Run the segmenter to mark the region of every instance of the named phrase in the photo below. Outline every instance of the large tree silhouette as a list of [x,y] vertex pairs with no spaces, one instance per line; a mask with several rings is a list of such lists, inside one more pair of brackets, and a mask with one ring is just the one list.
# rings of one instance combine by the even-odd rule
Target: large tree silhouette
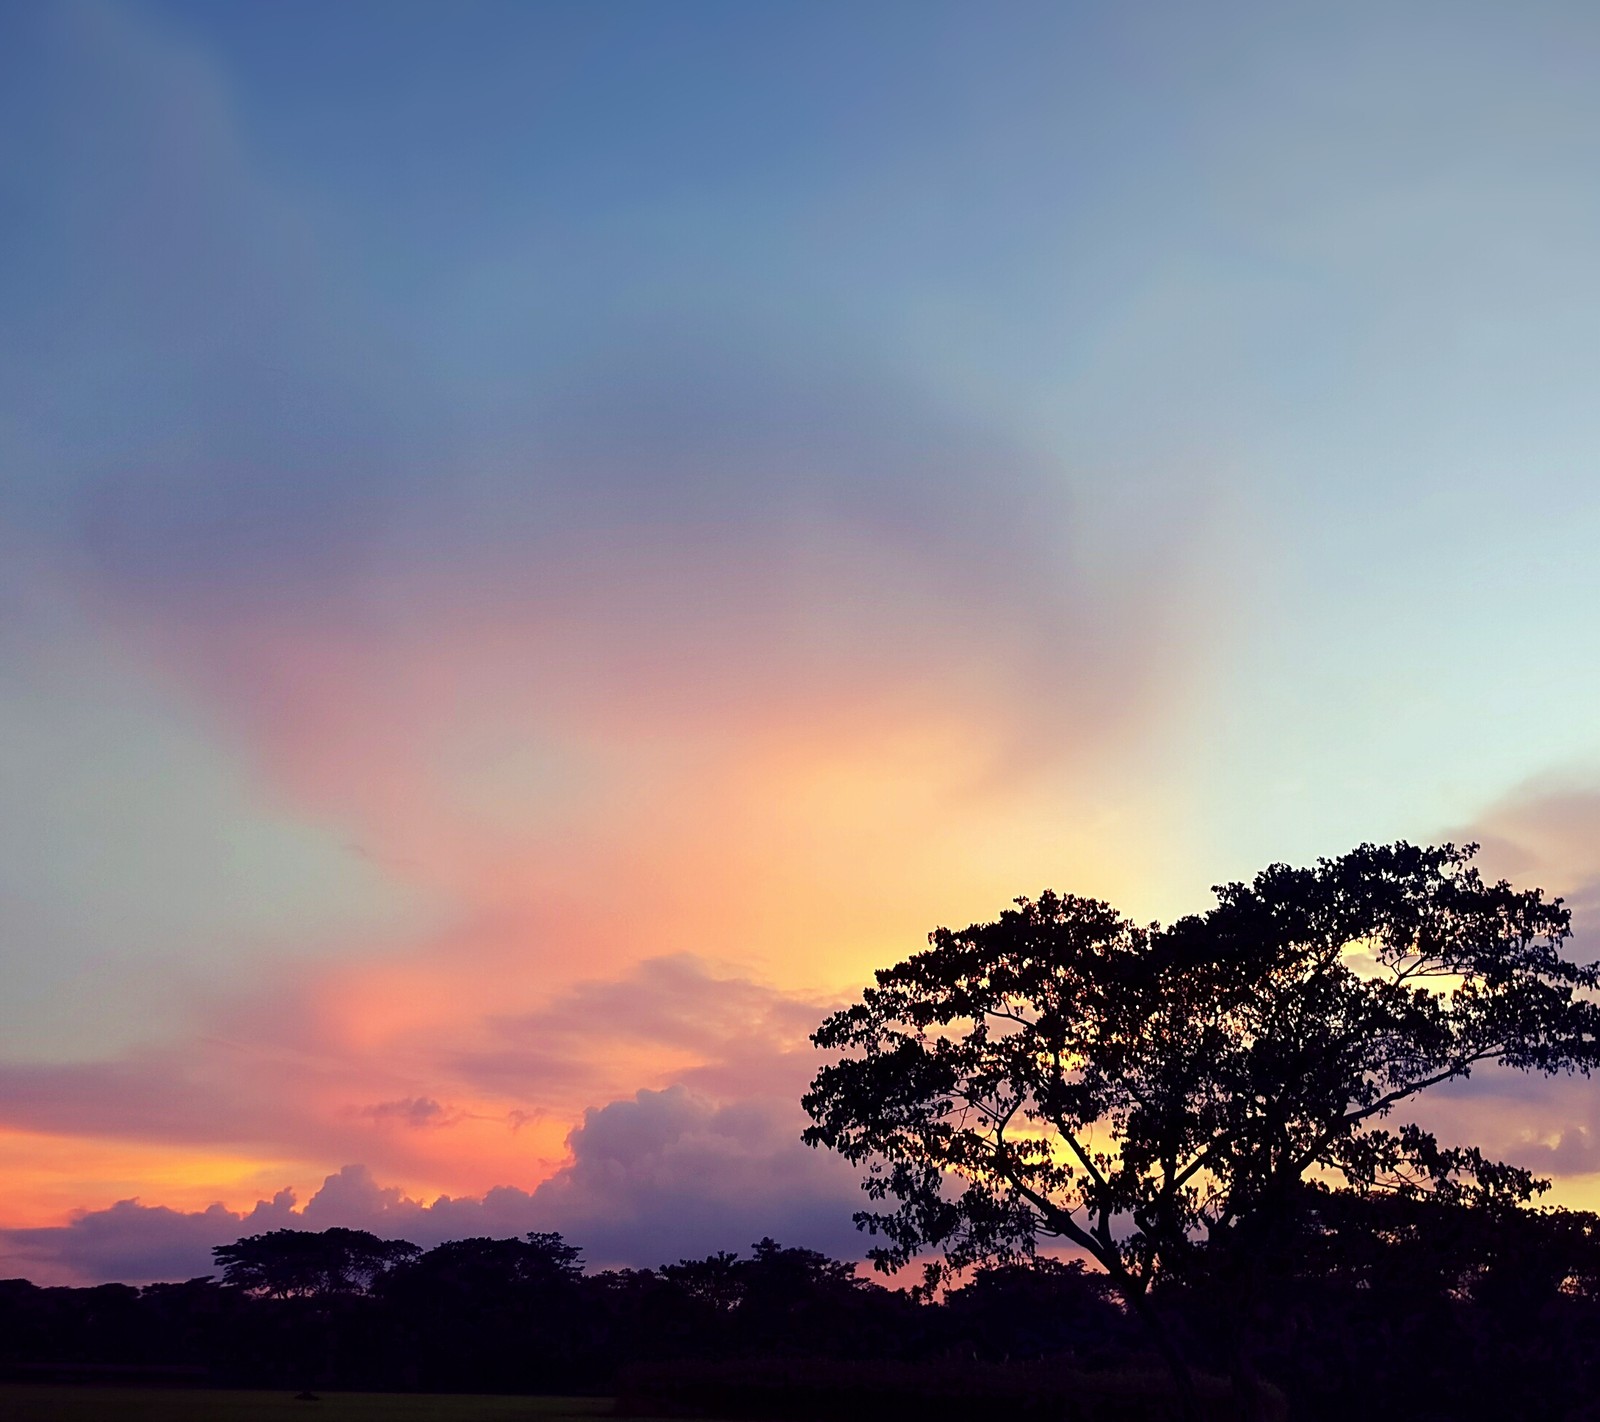
[[988,923],[930,934],[930,949],[880,973],[861,1001],[825,1020],[812,1040],[840,1056],[819,1072],[803,1102],[814,1122],[805,1138],[870,1168],[863,1187],[881,1206],[856,1218],[883,1239],[874,1259],[895,1268],[931,1246],[943,1257],[934,1270],[1031,1255],[1041,1238],[1076,1244],[1102,1265],[1127,1303],[1147,1320],[1181,1383],[1185,1369],[1150,1303],[1153,1284],[1203,1272],[1236,1318],[1236,1367],[1249,1390],[1245,1333],[1265,1277],[1291,1240],[1309,1179],[1348,1190],[1490,1204],[1525,1201],[1543,1184],[1466,1146],[1444,1146],[1416,1124],[1389,1125],[1392,1112],[1422,1092],[1490,1062],[1536,1072],[1588,1071],[1600,1055],[1599,969],[1563,957],[1570,916],[1559,900],[1483,880],[1470,861],[1476,848],[1395,846],[1363,848],[1305,870],[1273,865],[1249,883],[1219,887],[1214,909],[1167,926],[1138,927],[1101,902],[1045,892]]

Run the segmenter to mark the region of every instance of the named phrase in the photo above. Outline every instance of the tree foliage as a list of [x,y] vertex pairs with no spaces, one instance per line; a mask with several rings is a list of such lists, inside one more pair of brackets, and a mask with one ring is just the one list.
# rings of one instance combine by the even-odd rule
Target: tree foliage
[[254,1294],[275,1298],[339,1296],[365,1292],[386,1273],[421,1253],[419,1247],[404,1241],[382,1240],[366,1231],[332,1227],[320,1232],[282,1229],[240,1239],[231,1245],[218,1247],[212,1251],[224,1283]]
[[1527,1200],[1544,1182],[1390,1117],[1420,1093],[1490,1063],[1539,1072],[1589,1071],[1600,1054],[1599,970],[1563,956],[1570,916],[1560,900],[1484,880],[1471,862],[1476,847],[1400,845],[1362,848],[1303,870],[1275,864],[1252,881],[1219,887],[1215,908],[1164,927],[1135,925],[1103,902],[1045,892],[988,923],[930,934],[931,948],[878,974],[859,1002],[827,1018],[812,1040],[838,1056],[817,1075],[803,1103],[814,1121],[805,1138],[869,1168],[864,1187],[878,1207],[856,1218],[882,1238],[874,1259],[891,1268],[932,1246],[943,1254],[935,1269],[1031,1255],[1040,1238],[1066,1240],[1090,1252],[1136,1306],[1160,1276],[1181,1276],[1203,1246],[1247,1275],[1287,1241],[1309,1177],[1365,1195],[1428,1196],[1490,1207]]

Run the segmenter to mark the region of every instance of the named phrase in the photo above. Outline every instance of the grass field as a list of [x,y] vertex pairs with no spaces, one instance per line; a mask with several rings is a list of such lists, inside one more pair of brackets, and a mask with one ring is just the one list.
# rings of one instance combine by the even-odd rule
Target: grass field
[[0,1417],[7,1422],[580,1422],[612,1415],[611,1399],[362,1393],[325,1393],[314,1402],[298,1400],[288,1391],[135,1388],[30,1384],[0,1384]]

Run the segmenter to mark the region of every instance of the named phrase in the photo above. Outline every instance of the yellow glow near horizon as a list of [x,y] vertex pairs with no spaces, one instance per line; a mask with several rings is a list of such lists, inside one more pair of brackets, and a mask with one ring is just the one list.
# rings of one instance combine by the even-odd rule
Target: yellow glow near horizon
[[69,1136],[0,1129],[0,1176],[6,1180],[6,1225],[15,1229],[60,1225],[85,1208],[102,1208],[116,1201],[131,1199],[188,1213],[219,1203],[238,1214],[285,1188],[294,1188],[303,1202],[306,1192],[322,1182],[318,1166],[305,1160],[238,1151],[87,1136]]

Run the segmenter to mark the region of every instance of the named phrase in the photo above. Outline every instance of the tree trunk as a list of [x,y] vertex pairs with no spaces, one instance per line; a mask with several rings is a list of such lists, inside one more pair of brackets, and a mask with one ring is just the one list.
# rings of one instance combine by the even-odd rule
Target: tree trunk
[[1183,1422],[1200,1422],[1199,1404],[1192,1373],[1165,1324],[1145,1293],[1130,1293],[1125,1295],[1147,1329],[1172,1378],[1177,1393],[1180,1413]]
[[1268,1276],[1264,1261],[1273,1257],[1282,1248],[1282,1216],[1262,1210],[1249,1239],[1235,1234],[1233,1258],[1224,1257],[1222,1296],[1225,1303],[1225,1333],[1235,1416],[1239,1422],[1270,1422],[1274,1414],[1269,1408],[1267,1390],[1253,1360],[1252,1340],[1258,1335],[1256,1327],[1267,1293]]
[[1268,1407],[1263,1381],[1253,1365],[1243,1338],[1234,1332],[1230,1340],[1230,1379],[1237,1422],[1270,1422],[1273,1414]]

